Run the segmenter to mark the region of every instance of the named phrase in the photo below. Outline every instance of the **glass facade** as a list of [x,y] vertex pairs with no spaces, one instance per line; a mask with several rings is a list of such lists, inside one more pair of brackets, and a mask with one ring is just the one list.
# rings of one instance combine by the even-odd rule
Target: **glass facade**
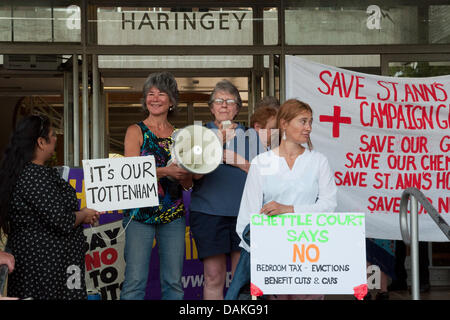
[[253,65],[253,56],[174,56],[170,55],[162,56],[142,56],[110,55],[106,56],[102,54],[99,58],[99,68],[125,68],[129,69],[134,68],[251,68]]
[[450,75],[450,61],[415,61],[411,62],[389,62],[389,75],[396,77],[430,77],[446,75]]
[[428,42],[434,44],[443,43],[450,43],[450,5],[434,5],[429,7],[429,17],[430,15],[429,24],[429,35],[430,41]]
[[315,1],[308,2],[305,6],[302,2],[291,1],[285,12],[286,45],[343,45],[398,44],[450,43],[450,5],[428,5],[429,1],[413,1],[407,2],[385,1],[381,4],[375,4],[371,1],[335,1],[331,2]]
[[80,8],[75,5],[70,5],[66,7],[56,6],[47,6],[43,5],[35,6],[0,5],[0,41],[21,42],[81,42],[80,13]]
[[[285,45],[307,45],[434,44],[450,44],[450,5],[442,1],[405,1],[401,2],[390,0],[375,4],[370,1],[352,1],[344,0],[328,2],[314,1],[286,1],[284,13]],[[90,28],[95,31],[94,44],[105,45],[250,45],[256,44],[280,45],[279,14],[280,6],[266,7],[257,12],[250,4],[248,7],[188,7],[184,8],[144,7],[115,7],[95,6],[93,15],[88,18]],[[0,41],[9,42],[81,42],[80,7],[69,2],[65,5],[57,4],[47,1],[17,2],[7,1],[0,4]],[[259,29],[255,34],[254,29],[262,21],[262,36]]]
[[267,45],[278,45],[280,44],[279,40],[278,25],[278,8],[264,8],[263,20],[264,28],[264,44]]
[[12,13],[11,6],[3,5],[5,4],[0,4],[0,41],[11,41],[12,39],[12,21],[11,17]]

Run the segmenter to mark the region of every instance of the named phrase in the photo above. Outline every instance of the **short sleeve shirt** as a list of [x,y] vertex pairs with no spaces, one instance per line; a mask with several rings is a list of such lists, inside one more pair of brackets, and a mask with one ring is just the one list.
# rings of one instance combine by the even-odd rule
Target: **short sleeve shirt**
[[[222,163],[212,172],[206,175],[202,178],[194,182],[194,187],[191,196],[190,210],[212,215],[235,217],[238,215],[241,198],[247,175],[244,171],[236,167]],[[250,139],[243,126],[239,124],[236,130],[236,136],[228,143],[224,144],[223,148],[232,150],[237,153],[248,161],[251,161],[251,154],[256,153],[250,151],[256,148],[260,145],[257,135],[252,135],[255,142],[255,146],[249,144]],[[218,130],[217,126],[212,122],[208,122],[205,127],[214,130]]]

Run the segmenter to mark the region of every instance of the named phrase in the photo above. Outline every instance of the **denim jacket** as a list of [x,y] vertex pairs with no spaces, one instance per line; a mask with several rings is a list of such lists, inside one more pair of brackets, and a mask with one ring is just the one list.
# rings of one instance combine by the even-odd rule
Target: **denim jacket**
[[[237,300],[239,296],[241,289],[246,285],[250,283],[250,253],[242,248],[239,261],[234,274],[231,284],[226,293],[225,300]],[[245,228],[243,232],[243,239],[250,247],[250,223]]]

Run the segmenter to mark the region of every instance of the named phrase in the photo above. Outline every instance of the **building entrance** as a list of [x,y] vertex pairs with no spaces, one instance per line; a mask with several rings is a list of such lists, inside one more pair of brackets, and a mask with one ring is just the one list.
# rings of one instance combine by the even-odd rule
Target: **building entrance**
[[[105,62],[107,57],[111,60],[110,56],[96,56],[90,59],[88,71],[83,70],[82,57],[78,55],[78,62],[74,65],[73,56],[67,55],[60,59],[60,64],[52,67],[53,70],[33,70],[23,65],[4,64],[1,68],[0,87],[7,89],[9,115],[8,126],[4,129],[9,132],[21,117],[31,114],[45,114],[51,118],[59,135],[57,157],[54,164],[75,166],[76,150],[78,145],[78,159],[83,159],[84,127],[88,118],[89,134],[89,148],[92,156],[95,148],[100,150],[97,157],[108,157],[110,153],[122,155],[124,135],[128,126],[143,119],[142,104],[142,87],[149,73],[165,70],[173,73],[176,78],[180,94],[177,112],[171,116],[170,120],[176,127],[180,128],[198,121],[205,123],[212,120],[208,106],[209,97],[216,83],[224,79],[231,81],[238,89],[244,104],[237,117],[237,121],[245,125],[249,125],[249,119],[253,111],[254,104],[266,95],[273,95],[279,98],[279,66],[273,66],[279,60],[265,55],[266,64],[259,73],[253,68],[164,68],[164,64],[159,68],[113,68]],[[7,55],[8,60],[17,60],[17,55]],[[87,118],[83,105],[86,99],[88,106]],[[5,132],[4,145],[9,134]],[[34,59],[40,59],[39,55],[32,55]],[[30,54],[20,56],[30,59]],[[228,60],[239,60],[231,56]],[[217,57],[218,62],[225,58]],[[98,139],[93,138],[96,131]],[[100,58],[94,63],[95,57]],[[88,94],[84,95],[85,87]],[[45,69],[41,64],[40,68]]]
[[[216,83],[222,79],[226,79],[230,81],[238,88],[243,102],[243,106],[238,115],[236,120],[244,125],[248,125],[249,113],[249,93],[250,77],[241,73],[234,77],[226,76],[226,71],[224,76],[220,76],[220,72],[217,72],[217,76],[213,77],[204,76],[190,77],[176,76],[178,87],[180,93],[178,107],[176,112],[169,116],[169,120],[176,128],[181,128],[194,123],[194,121],[200,121],[204,123],[212,120],[208,105],[208,101],[211,93]],[[106,128],[109,139],[109,153],[119,154],[123,154],[123,141],[127,127],[133,123],[143,120],[144,116],[141,102],[142,96],[142,87],[145,81],[145,77],[133,78],[111,78],[105,77],[104,80],[106,90],[104,94],[106,99],[107,113],[107,124]],[[176,75],[177,71],[172,71]]]

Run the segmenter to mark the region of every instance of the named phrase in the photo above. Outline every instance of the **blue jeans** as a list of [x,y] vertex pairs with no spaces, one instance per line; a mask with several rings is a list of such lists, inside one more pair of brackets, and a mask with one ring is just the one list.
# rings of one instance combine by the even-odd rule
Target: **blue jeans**
[[[149,225],[132,220],[129,224],[126,230],[126,234],[124,254],[126,264],[125,273],[125,278],[121,292],[121,300],[143,300],[145,296],[151,255],[154,238],[156,236],[160,261],[161,298],[165,300],[182,300],[184,297],[184,293],[181,280],[183,267],[185,246],[185,217],[181,218],[166,224]],[[129,221],[130,217],[125,217],[123,221],[124,228]]]

